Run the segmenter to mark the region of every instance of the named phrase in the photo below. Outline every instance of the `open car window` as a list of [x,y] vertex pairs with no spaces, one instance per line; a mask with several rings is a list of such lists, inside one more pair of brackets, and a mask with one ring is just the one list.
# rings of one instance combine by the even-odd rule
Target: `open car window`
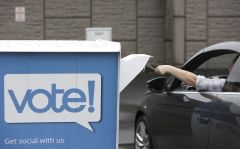
[[[195,65],[196,61],[190,61],[188,65],[190,70],[186,69],[184,69],[192,72],[197,75],[201,75],[206,77],[208,78],[212,78],[216,77],[220,78],[227,79],[229,73],[228,69],[231,64],[233,59],[235,58],[237,54],[236,53],[232,53],[230,54],[224,54],[210,57],[208,54],[203,55],[200,60],[202,63],[198,65]],[[175,79],[173,85],[172,90],[175,91],[195,91],[197,90],[193,87],[192,87],[177,79]]]
[[238,58],[238,59],[233,66],[231,72],[229,74],[227,79],[225,83],[222,91],[225,92],[240,92],[240,58]]
[[195,74],[204,76],[208,78],[212,78],[217,76],[217,77],[221,78],[225,78],[226,79],[229,73],[228,69],[231,64],[233,59],[235,58],[237,54],[226,54],[222,55],[219,56],[215,57],[214,57],[206,61],[192,72],[195,73]]

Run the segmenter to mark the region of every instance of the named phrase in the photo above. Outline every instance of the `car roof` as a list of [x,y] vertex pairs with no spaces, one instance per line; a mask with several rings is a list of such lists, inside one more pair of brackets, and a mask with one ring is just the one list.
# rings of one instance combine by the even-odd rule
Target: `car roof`
[[187,61],[182,67],[183,67],[190,61],[196,57],[203,53],[212,52],[223,51],[227,51],[240,54],[240,42],[238,41],[226,41],[228,42],[224,42],[212,45],[203,49],[198,52]]
[[218,50],[216,51],[223,50],[228,50],[233,51],[239,53],[240,53],[240,42],[238,41],[227,41],[229,42],[224,42],[213,45],[208,47],[204,49],[203,50],[204,54],[206,52],[214,51]]

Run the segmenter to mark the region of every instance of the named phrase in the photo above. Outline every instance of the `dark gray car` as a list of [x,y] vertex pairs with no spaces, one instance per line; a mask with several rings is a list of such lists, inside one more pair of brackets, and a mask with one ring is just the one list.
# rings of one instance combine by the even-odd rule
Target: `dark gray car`
[[237,60],[230,73],[228,71],[228,67],[236,55],[240,54],[240,42],[234,41],[221,43],[208,47],[200,51],[196,54],[182,66],[182,69],[193,72],[198,75],[203,75],[210,78],[213,76],[226,79],[225,85],[231,89],[220,91],[196,91],[195,88],[184,83],[172,76],[167,79],[163,77],[155,78],[147,82],[149,90],[143,97],[143,100],[136,113],[135,122],[135,148],[138,149],[219,149],[240,149],[240,59]]

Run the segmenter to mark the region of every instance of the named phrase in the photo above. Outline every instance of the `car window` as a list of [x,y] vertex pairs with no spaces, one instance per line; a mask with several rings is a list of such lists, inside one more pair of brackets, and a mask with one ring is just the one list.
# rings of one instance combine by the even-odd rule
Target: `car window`
[[[211,58],[207,60],[194,70],[193,73],[197,74],[195,75],[200,75],[204,76],[208,78],[212,78],[216,77],[220,78],[227,79],[229,73],[228,69],[231,64],[233,59],[235,58],[237,54],[235,53],[233,54],[226,54],[214,57]],[[191,87],[183,82],[181,82],[179,86],[177,86],[172,90],[177,91],[184,91],[188,90],[189,91],[195,91],[197,90],[193,87]]]
[[195,73],[197,75],[201,75],[207,77],[207,78],[211,78],[217,76],[226,79],[229,73],[228,68],[231,64],[233,59],[235,58],[237,54],[226,54],[222,55],[219,56],[215,57],[214,57],[208,60],[201,65],[196,69],[192,72]]
[[223,92],[240,92],[240,58],[238,58],[238,59],[233,66],[231,71],[225,83],[223,90]]

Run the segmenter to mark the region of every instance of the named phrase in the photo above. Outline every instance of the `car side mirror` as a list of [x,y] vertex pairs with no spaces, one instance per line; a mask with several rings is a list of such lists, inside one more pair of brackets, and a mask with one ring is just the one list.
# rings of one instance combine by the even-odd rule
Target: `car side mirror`
[[155,78],[146,82],[146,84],[150,91],[151,89],[151,91],[156,93],[160,93],[164,92],[166,84],[166,78],[164,77],[157,77],[159,78]]

